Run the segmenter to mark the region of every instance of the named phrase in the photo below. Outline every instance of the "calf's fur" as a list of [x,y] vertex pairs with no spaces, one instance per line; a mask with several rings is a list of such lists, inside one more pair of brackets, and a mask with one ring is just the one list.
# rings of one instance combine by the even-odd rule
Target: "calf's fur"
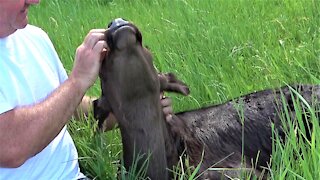
[[[295,85],[293,86],[288,86],[277,89],[273,89],[265,90],[245,95],[237,99],[221,104],[179,113],[170,122],[172,131],[175,135],[174,137],[180,138],[181,146],[186,149],[186,154],[190,156],[191,164],[196,165],[202,160],[199,172],[202,173],[201,179],[230,179],[226,177],[236,178],[240,176],[239,168],[251,170],[255,169],[254,173],[259,177],[264,168],[268,168],[268,162],[270,166],[270,157],[272,153],[272,124],[274,124],[274,130],[284,142],[285,136],[282,120],[287,109],[290,119],[295,120],[297,106],[301,107],[302,112],[308,112],[306,104],[304,104],[302,98],[312,107],[319,107],[320,93],[320,86],[316,85]],[[306,136],[310,139],[312,124],[304,117],[304,125],[306,128]],[[217,168],[229,168],[232,170],[224,171],[206,171],[210,167]],[[242,160],[242,151],[245,163],[241,164]],[[263,178],[268,177],[264,174]],[[299,92],[300,96],[295,93]]]
[[[94,110],[95,116],[99,121],[99,126],[101,126],[108,112],[113,112],[118,122],[122,137],[124,166],[128,169],[133,164],[134,158],[143,155],[142,160],[138,161],[138,169],[142,167],[145,160],[148,159],[148,163],[147,176],[152,179],[168,179],[168,173],[167,168],[168,166],[165,139],[169,142],[172,138],[169,132],[162,113],[162,109],[160,103],[160,90],[166,90],[179,92],[185,95],[189,93],[188,88],[175,78],[173,74],[164,74],[159,77],[153,65],[151,53],[147,49],[142,46],[142,37],[140,32],[132,23],[119,28],[106,31],[107,42],[110,49],[102,65],[99,76],[101,80],[102,96],[94,104]],[[178,157],[175,149],[171,149],[176,155]]]
[[[147,171],[147,176],[152,179],[169,179],[170,175],[166,169],[178,164],[179,157],[184,150],[190,158],[190,165],[197,166],[201,162],[199,173],[202,179],[227,179],[231,177],[235,178],[240,176],[239,168],[252,168],[252,164],[257,167],[255,173],[259,175],[263,167],[267,167],[272,151],[272,129],[270,125],[274,124],[275,131],[285,142],[285,136],[282,125],[281,116],[286,105],[292,120],[295,118],[295,109],[294,100],[298,97],[292,89],[298,92],[310,104],[318,106],[320,97],[320,87],[312,85],[296,85],[291,88],[287,86],[282,88],[265,90],[249,94],[225,103],[179,113],[173,116],[173,120],[166,124],[163,118],[159,100],[160,89],[179,92],[186,95],[188,91],[187,87],[175,78],[173,74],[162,75],[158,76],[153,66],[150,52],[142,46],[142,36],[138,29],[132,24],[128,26],[123,26],[113,32],[109,31],[107,34],[110,51],[103,63],[100,74],[102,91],[102,97],[95,104],[95,116],[101,125],[108,112],[113,112],[118,120],[123,142],[123,154],[124,164],[127,169],[131,166],[133,159],[138,153],[148,155],[150,154],[149,165]],[[218,168],[231,168],[227,171],[207,171],[209,167]],[[141,160],[137,167],[142,167]],[[245,163],[241,163],[244,156]],[[306,126],[309,121],[305,119]],[[306,107],[302,102],[301,106]]]

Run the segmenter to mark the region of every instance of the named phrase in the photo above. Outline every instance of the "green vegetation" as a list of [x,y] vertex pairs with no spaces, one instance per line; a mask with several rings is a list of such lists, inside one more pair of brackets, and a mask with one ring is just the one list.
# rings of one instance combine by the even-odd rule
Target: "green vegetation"
[[[140,29],[143,35],[144,44],[150,48],[154,56],[154,63],[160,72],[174,72],[191,87],[191,96],[187,97],[170,94],[173,99],[175,112],[223,102],[247,93],[268,88],[294,83],[306,83],[319,84],[320,74],[320,4],[318,0],[183,0],[142,0],[138,1],[120,0],[42,0],[41,4],[31,9],[29,15],[30,22],[44,29],[51,38],[66,69],[69,73],[72,68],[75,50],[91,28],[104,28],[113,18],[122,17],[135,23]],[[118,130],[100,134],[94,131],[96,126],[91,115],[89,121],[79,122],[71,122],[69,127],[78,149],[82,171],[91,178],[104,179],[115,179],[120,165],[119,159],[121,154],[121,141]],[[296,139],[301,135],[292,129],[288,130],[288,143],[284,145],[276,138],[271,169],[271,179],[320,179],[320,150],[319,143],[320,129],[316,125],[311,142],[306,143]],[[180,170],[180,179],[186,179],[194,176],[192,170]],[[88,95],[95,96],[100,96],[99,82],[89,90]],[[305,116],[303,112],[298,113],[297,117]],[[284,121],[288,118],[284,113]],[[297,153],[302,152],[301,156]]]

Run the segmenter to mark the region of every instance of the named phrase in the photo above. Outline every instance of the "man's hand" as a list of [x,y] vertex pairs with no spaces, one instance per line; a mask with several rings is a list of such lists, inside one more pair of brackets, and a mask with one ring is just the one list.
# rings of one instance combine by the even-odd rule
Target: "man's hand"
[[84,40],[82,44],[77,48],[76,53],[74,65],[70,78],[75,78],[76,82],[80,83],[80,87],[86,90],[91,86],[92,86],[97,78],[100,68],[103,59],[108,48],[107,44],[104,39],[105,39],[104,32],[107,30],[103,29],[92,29],[87,35]]
[[160,95],[160,102],[162,106],[162,110],[164,114],[166,121],[168,122],[172,120],[173,109],[172,106],[172,102],[170,98],[164,96],[162,92]]

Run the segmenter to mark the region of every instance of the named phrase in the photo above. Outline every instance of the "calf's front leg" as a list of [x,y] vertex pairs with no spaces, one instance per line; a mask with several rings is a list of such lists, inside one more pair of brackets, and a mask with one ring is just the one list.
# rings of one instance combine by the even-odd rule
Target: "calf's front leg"
[[160,91],[162,91],[175,92],[186,96],[189,95],[190,91],[187,85],[183,82],[177,79],[175,75],[173,73],[169,73],[163,74],[162,73],[158,74],[158,75],[160,83]]
[[102,96],[98,99],[93,101],[93,111],[94,117],[97,121],[98,119],[98,127],[99,129],[103,129],[103,124],[105,120],[108,116],[111,111],[111,107],[106,97],[104,96]]

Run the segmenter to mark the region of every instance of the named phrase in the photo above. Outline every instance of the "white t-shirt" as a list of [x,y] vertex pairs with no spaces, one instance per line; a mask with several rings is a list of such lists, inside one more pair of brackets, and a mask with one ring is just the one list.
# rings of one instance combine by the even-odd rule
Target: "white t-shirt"
[[[55,89],[68,78],[66,73],[54,48],[47,34],[39,28],[28,24],[24,29],[17,30],[17,31],[5,38],[0,38],[0,114],[20,106],[35,104],[43,100]],[[78,155],[73,141],[65,126],[57,136],[49,145],[36,155],[27,160],[23,165],[17,168],[0,168],[0,180],[19,180],[24,179],[28,180],[35,179],[73,179],[82,178],[83,174],[79,172]]]

